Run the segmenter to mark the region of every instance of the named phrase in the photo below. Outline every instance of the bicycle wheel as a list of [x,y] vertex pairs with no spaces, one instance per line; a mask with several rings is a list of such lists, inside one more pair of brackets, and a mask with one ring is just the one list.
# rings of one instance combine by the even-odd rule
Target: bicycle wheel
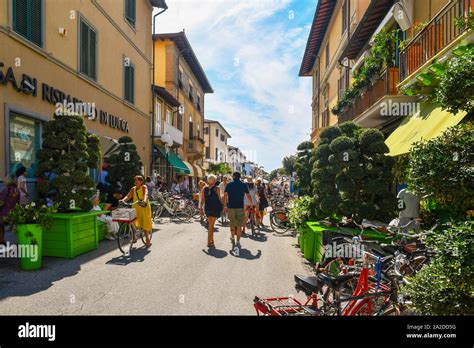
[[[143,243],[144,244],[146,245],[146,241],[145,232],[142,230],[140,230],[140,236]],[[151,232],[150,231],[149,236],[150,241],[152,240],[153,232]]]
[[272,211],[270,214],[270,223],[272,230],[278,234],[283,234],[289,231],[291,227],[291,224],[287,216],[287,215],[286,211]]
[[256,237],[256,232],[255,221],[255,217],[254,213],[251,213],[250,217],[249,215],[249,222],[252,235],[252,236]]
[[121,225],[117,234],[117,238],[118,246],[120,250],[123,254],[129,254],[131,250],[133,243],[133,232],[131,226],[128,224],[121,224]]
[[174,216],[178,218],[180,220],[184,222],[188,222],[193,216],[193,214],[194,208],[190,206],[190,204],[187,205],[183,208],[185,209],[180,209],[179,206],[175,212]]
[[156,205],[153,209],[153,213],[152,217],[153,223],[158,223],[163,211],[163,206],[161,205]]

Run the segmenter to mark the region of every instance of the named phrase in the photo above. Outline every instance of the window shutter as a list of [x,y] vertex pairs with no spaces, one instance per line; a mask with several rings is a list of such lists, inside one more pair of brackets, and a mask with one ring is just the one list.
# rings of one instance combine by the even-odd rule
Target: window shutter
[[96,79],[96,34],[93,30],[89,29],[89,58],[88,56],[89,62],[89,74],[88,74],[91,78]]
[[131,65],[127,67],[125,67],[125,77],[124,81],[125,85],[125,96],[124,94],[125,99],[131,103],[134,103],[134,67]]
[[134,103],[134,66],[130,66],[130,99],[131,103]]
[[13,26],[15,31],[25,37],[28,37],[27,8],[27,0],[13,0],[13,15],[14,21]]
[[81,49],[80,57],[81,57],[80,67],[80,71],[85,74],[89,75],[89,29],[85,22],[81,22],[81,41],[80,45]]
[[31,26],[29,35],[29,39],[36,44],[41,47],[42,45],[42,0],[31,0],[30,10],[31,20]]

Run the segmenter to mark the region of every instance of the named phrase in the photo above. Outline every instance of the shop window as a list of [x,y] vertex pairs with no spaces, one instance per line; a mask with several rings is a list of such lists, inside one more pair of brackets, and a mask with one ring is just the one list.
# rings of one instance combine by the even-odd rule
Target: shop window
[[81,19],[80,22],[80,72],[95,80],[96,78],[96,65],[97,39],[97,35],[95,30],[91,28],[88,24]]
[[130,62],[129,58],[125,58],[124,63],[124,99],[129,102],[133,104],[134,104],[134,81],[135,77],[134,70],[134,65]]
[[136,17],[136,0],[125,0],[125,19],[134,27],[135,27]]
[[38,46],[42,47],[42,32],[43,28],[42,14],[42,0],[13,0],[12,3],[13,25],[13,30]]
[[9,121],[9,158],[10,166],[9,170],[10,174],[14,174],[19,167],[23,166],[27,168],[27,178],[36,178],[35,174],[37,166],[36,152],[40,149],[41,139],[41,122],[19,115],[11,111]]

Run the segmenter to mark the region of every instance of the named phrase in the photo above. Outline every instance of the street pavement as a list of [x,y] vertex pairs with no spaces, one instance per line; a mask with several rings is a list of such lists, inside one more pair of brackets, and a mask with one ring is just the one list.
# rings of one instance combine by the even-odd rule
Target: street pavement
[[170,222],[169,218],[163,218],[161,223],[154,226],[153,245],[149,251],[145,249],[140,241],[129,257],[123,256],[114,241],[101,241],[98,249],[71,260],[43,257],[43,268],[38,271],[20,271],[17,259],[0,259],[0,314],[5,315],[200,315],[254,315],[253,300],[255,296],[266,297],[293,295],[301,299],[303,295],[295,293],[293,274],[310,274],[310,268],[304,261],[296,245],[297,239],[293,236],[281,236],[273,234],[268,228],[259,239],[243,238],[239,257],[232,255],[229,228],[218,223],[215,235],[216,250],[206,248],[207,232],[198,222],[184,223]]

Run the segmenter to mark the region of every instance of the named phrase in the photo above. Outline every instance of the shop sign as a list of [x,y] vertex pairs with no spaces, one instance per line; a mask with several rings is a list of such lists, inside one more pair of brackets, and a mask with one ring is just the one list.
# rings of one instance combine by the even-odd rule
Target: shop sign
[[[67,110],[76,110],[78,105],[88,104],[81,101],[81,100],[45,83],[41,83],[41,99],[50,104],[55,105],[56,109]],[[9,67],[5,72],[3,71],[4,63],[0,62],[0,85],[4,85],[11,84],[14,89],[19,93],[30,95],[37,98],[38,90],[38,83],[37,79],[22,73],[21,82],[18,83],[12,67]],[[94,107],[91,111],[85,114],[89,119],[95,121],[99,120],[100,123],[108,126],[126,133],[129,133],[128,121],[102,110],[98,110],[95,106],[95,103],[91,103]]]

